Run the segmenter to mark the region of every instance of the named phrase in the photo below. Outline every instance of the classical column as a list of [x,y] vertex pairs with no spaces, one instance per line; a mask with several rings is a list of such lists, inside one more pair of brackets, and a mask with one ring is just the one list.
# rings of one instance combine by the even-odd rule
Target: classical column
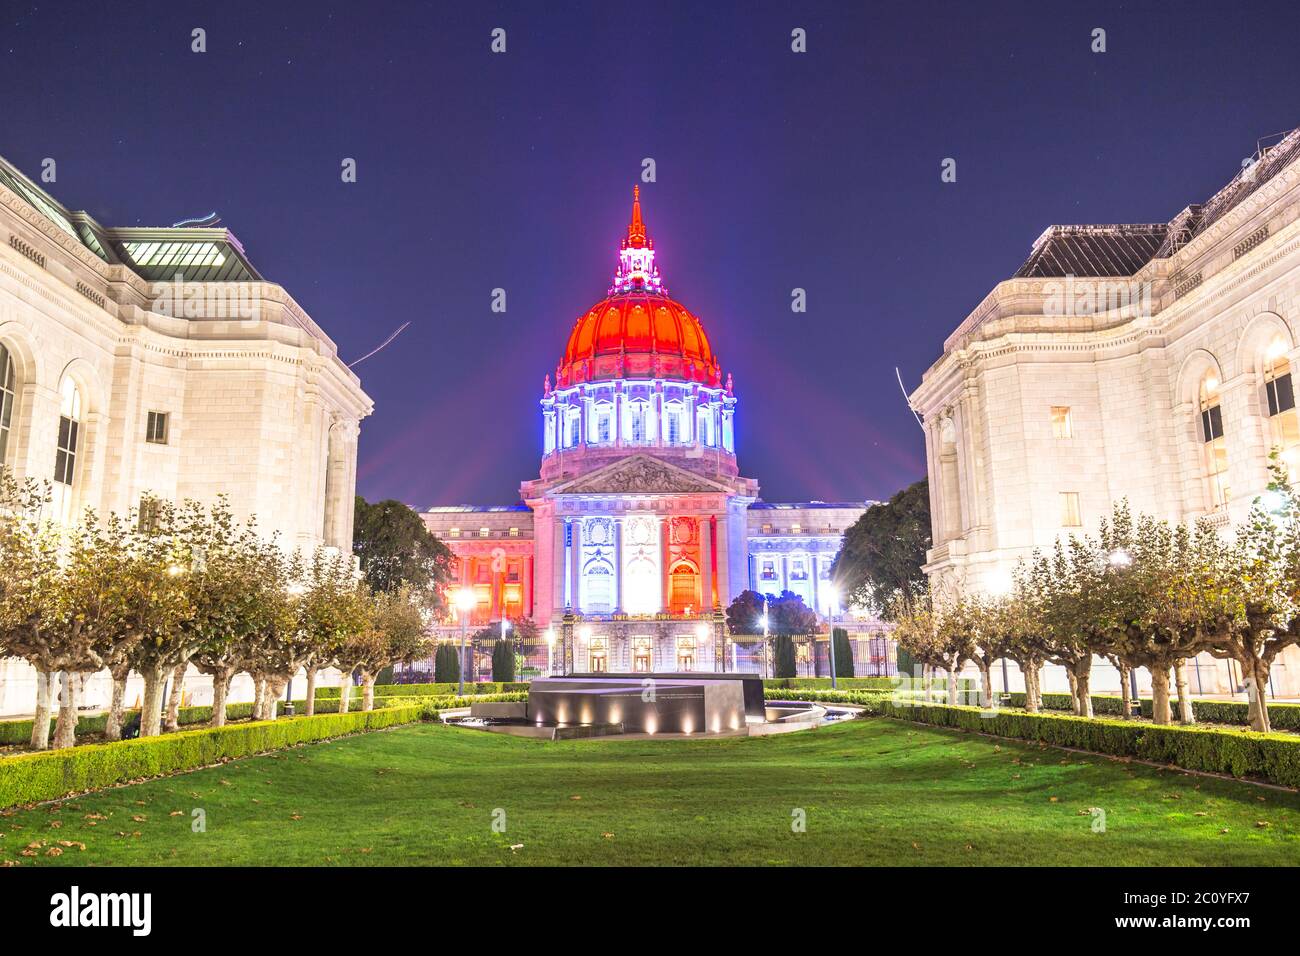
[[720,605],[725,609],[731,601],[731,586],[730,575],[728,523],[727,515],[725,512],[716,519],[716,549],[718,570],[717,585]]
[[615,587],[614,613],[622,613],[624,609],[623,578],[622,518],[615,518],[613,524],[614,532],[613,536],[614,548]]
[[550,583],[552,598],[550,616],[552,620],[562,614],[564,609],[564,586],[566,567],[564,547],[565,533],[565,520],[560,514],[552,514],[552,544],[551,559],[549,563]]
[[709,516],[700,516],[697,520],[697,533],[700,550],[701,583],[700,596],[700,612],[705,613],[709,612],[716,603],[713,593],[713,587],[711,533],[711,521]]
[[670,551],[670,526],[668,517],[660,517],[661,574],[661,611],[670,611],[669,569]]
[[575,517],[570,523],[571,531],[570,554],[570,595],[571,605],[575,613],[581,613],[580,588],[581,546],[581,522]]
[[523,616],[531,618],[533,614],[532,592],[533,588],[534,558],[531,554],[523,559],[522,583],[523,595],[521,612]]
[[494,561],[489,565],[490,569],[489,579],[490,583],[489,613],[488,620],[492,621],[497,620],[504,616],[503,598],[504,572],[497,571],[491,566]]

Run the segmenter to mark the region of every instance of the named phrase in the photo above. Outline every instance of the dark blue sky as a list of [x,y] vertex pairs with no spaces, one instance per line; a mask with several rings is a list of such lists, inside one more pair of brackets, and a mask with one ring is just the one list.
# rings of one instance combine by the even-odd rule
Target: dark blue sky
[[[646,216],[669,291],[701,317],[739,394],[738,440],[742,473],[758,478],[767,500],[882,498],[925,473],[921,434],[897,390],[895,364],[911,389],[959,321],[1025,258],[1035,237],[1050,223],[1162,221],[1226,183],[1260,138],[1300,124],[1296,5],[1291,3],[595,3],[18,3],[2,0],[0,24],[0,153],[34,176],[45,156],[58,160],[57,198],[112,225],[163,225],[217,209],[265,276],[284,285],[336,341],[346,362],[365,354],[404,321],[413,324],[390,348],[357,367],[376,412],[362,426],[359,492],[414,504],[515,502],[519,480],[535,476],[540,452],[537,400],[576,316],[604,295],[643,157],[656,159],[657,182],[643,186]],[[807,289],[807,315],[790,313],[791,288]],[[341,158],[357,158],[359,182],[340,182]],[[190,53],[192,28],[206,28],[208,53]],[[790,52],[792,28],[807,29],[808,53]],[[1093,27],[1106,29],[1108,53],[1089,52]],[[489,311],[493,288],[507,289],[506,315]],[[940,182],[942,158],[957,159],[957,183]],[[490,53],[490,31],[507,30],[507,53]]]

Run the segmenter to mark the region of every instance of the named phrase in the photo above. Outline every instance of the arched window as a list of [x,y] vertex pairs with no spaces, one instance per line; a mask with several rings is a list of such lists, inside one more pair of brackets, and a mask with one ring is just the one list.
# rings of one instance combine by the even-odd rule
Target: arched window
[[71,523],[77,468],[82,408],[81,392],[72,377],[65,377],[60,390],[60,413],[55,465],[53,492],[53,504],[56,517],[64,524]]
[[1201,435],[1204,448],[1205,464],[1211,508],[1217,509],[1225,505],[1229,499],[1227,450],[1224,438],[1219,379],[1214,372],[1208,372],[1201,380],[1199,391],[1199,404],[1201,419]]
[[14,365],[10,351],[0,343],[0,465],[8,465],[8,449],[16,388]]
[[1280,450],[1281,456],[1287,467],[1291,481],[1295,481],[1300,472],[1300,419],[1297,414],[1291,370],[1286,354],[1286,344],[1280,337],[1271,344],[1265,356],[1264,371],[1265,396],[1269,418],[1271,444]]

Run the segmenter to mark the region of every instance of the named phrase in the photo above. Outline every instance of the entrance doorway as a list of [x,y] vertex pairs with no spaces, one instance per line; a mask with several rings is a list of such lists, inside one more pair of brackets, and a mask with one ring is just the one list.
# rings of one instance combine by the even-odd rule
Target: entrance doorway
[[648,673],[652,670],[653,648],[653,642],[651,638],[640,637],[632,640],[632,655],[633,671],[639,673]]

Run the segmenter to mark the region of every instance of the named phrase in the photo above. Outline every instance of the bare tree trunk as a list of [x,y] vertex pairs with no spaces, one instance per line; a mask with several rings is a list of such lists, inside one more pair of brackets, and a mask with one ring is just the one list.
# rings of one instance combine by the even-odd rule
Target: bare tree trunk
[[1025,711],[1031,713],[1038,713],[1040,705],[1038,690],[1038,667],[1032,664],[1022,667],[1025,684]]
[[54,673],[37,670],[37,696],[35,716],[30,744],[33,750],[44,750],[49,748],[51,717],[51,699],[53,695],[53,687]]
[[347,713],[349,709],[349,700],[352,690],[351,673],[351,669],[345,669],[341,679],[340,692],[340,703],[338,712],[341,714]]
[[1189,692],[1185,659],[1178,659],[1174,665],[1174,673],[1179,705],[1180,722],[1184,724],[1191,724],[1195,723],[1194,711]]
[[144,691],[141,710],[140,737],[158,736],[161,730],[161,715],[164,678],[164,671],[156,666],[141,672],[144,679]]
[[1267,708],[1267,697],[1269,665],[1259,660],[1239,661],[1245,681],[1249,704],[1249,716],[1252,729],[1261,732],[1271,732],[1271,721]]
[[1152,682],[1152,718],[1154,723],[1158,725],[1167,725],[1172,722],[1169,689],[1169,670],[1167,666],[1155,665],[1150,667]]
[[1132,712],[1132,703],[1130,685],[1131,668],[1120,660],[1117,664],[1120,677],[1123,720],[1131,720]]
[[957,673],[955,667],[951,666],[950,662],[946,662],[947,676],[947,704],[952,705],[957,705]]
[[315,712],[315,696],[318,668],[314,665],[306,668],[306,696],[304,712],[306,716],[312,716]]
[[363,696],[362,711],[373,711],[374,701],[374,688],[377,676],[378,675],[362,670],[363,684]]
[[1071,666],[1066,668],[1069,690],[1072,700],[1072,710],[1075,715],[1079,715],[1077,684],[1077,678]]
[[266,720],[265,711],[267,692],[267,681],[264,675],[253,675],[255,687],[254,701],[252,715],[254,721]]
[[1090,718],[1094,716],[1090,692],[1090,673],[1091,661],[1087,660],[1081,667],[1085,668],[1075,675],[1075,687],[1077,699],[1076,704],[1076,713],[1081,716]]
[[61,675],[61,689],[59,699],[59,708],[53,743],[54,749],[61,749],[75,746],[75,730],[78,717],[76,704],[77,694],[77,674],[64,670]]
[[128,665],[122,664],[109,669],[112,676],[112,692],[110,706],[105,725],[105,738],[109,741],[116,741],[121,739],[121,730],[124,711],[124,700],[126,687],[130,669]]
[[991,664],[980,660],[978,663],[981,675],[981,707],[986,709],[992,706]]
[[173,669],[171,676],[171,684],[167,702],[165,717],[163,723],[163,730],[168,733],[175,732],[179,729],[179,709],[182,698],[185,675],[188,668],[187,663],[182,663]]
[[288,680],[279,676],[271,678],[268,682],[267,699],[267,719],[272,721],[278,719],[280,699]]
[[230,682],[233,676],[233,668],[228,668],[212,674],[213,686],[213,694],[212,715],[210,723],[211,727],[221,727],[226,725],[227,717],[226,713]]

